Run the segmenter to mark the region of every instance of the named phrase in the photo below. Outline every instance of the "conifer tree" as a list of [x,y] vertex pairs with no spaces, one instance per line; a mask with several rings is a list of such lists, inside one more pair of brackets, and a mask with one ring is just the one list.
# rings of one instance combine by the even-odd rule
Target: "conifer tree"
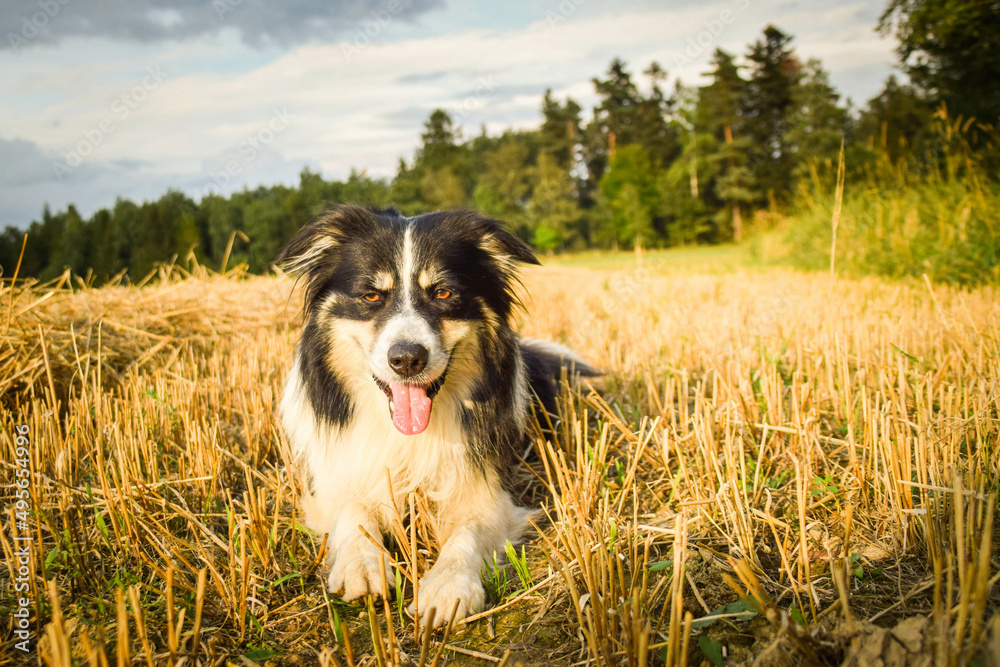
[[795,88],[799,80],[801,67],[790,46],[792,38],[774,26],[767,26],[763,38],[752,45],[747,56],[751,70],[743,103],[742,112],[745,130],[752,146],[750,161],[759,191],[764,195],[770,193],[779,201],[786,201],[791,191],[794,164],[787,142],[787,134],[794,105]]

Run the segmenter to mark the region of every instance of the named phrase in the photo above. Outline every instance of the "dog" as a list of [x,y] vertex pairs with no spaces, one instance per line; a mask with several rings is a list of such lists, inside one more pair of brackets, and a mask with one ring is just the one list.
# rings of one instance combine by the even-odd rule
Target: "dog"
[[372,539],[381,539],[411,492],[422,493],[433,513],[431,524],[441,550],[436,561],[419,583],[418,601],[422,624],[433,607],[437,626],[453,613],[458,619],[482,611],[486,600],[480,574],[485,560],[505,552],[505,542],[518,543],[533,511],[516,505],[509,490],[514,465],[532,446],[528,431],[533,408],[553,415],[561,368],[587,377],[598,371],[566,347],[519,337],[511,327],[512,312],[520,305],[515,292],[519,264],[539,264],[530,247],[502,227],[502,223],[467,211],[445,211],[404,218],[398,211],[339,205],[303,227],[282,252],[277,262],[304,282],[304,324],[279,405],[284,429],[295,453],[307,464],[310,491],[302,498],[306,525],[329,538],[329,591],[349,600],[382,593],[381,558],[390,573],[390,561]]

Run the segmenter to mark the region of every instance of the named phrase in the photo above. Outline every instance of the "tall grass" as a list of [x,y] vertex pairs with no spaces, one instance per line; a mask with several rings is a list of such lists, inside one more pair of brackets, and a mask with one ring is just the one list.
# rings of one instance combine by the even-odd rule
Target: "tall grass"
[[[959,118],[949,118],[943,107],[935,117],[931,137],[923,150],[908,153],[893,163],[884,147],[873,146],[871,154],[847,156],[863,162],[846,165],[856,176],[847,182],[836,244],[836,266],[843,272],[855,275],[870,273],[894,277],[927,275],[934,281],[955,284],[977,284],[1000,281],[1000,180],[987,159],[1000,149],[994,142],[992,128]],[[785,239],[784,252],[796,267],[816,270],[832,265],[830,221],[836,207],[836,187],[829,175],[821,175],[814,166],[811,176],[799,190],[799,213],[784,221],[780,231]]]
[[[0,296],[10,313],[2,327],[3,421],[30,426],[31,516],[25,531],[14,526],[15,440],[7,427],[0,436],[0,611],[5,620],[14,609],[15,536],[33,537],[29,576],[35,658],[49,665],[394,664],[670,664],[870,664],[934,656],[935,664],[956,665],[991,655],[1000,641],[994,535],[1000,452],[1000,300],[992,287],[963,291],[931,283],[891,284],[874,278],[830,280],[826,275],[773,270],[718,275],[663,273],[652,255],[640,269],[609,271],[549,267],[528,272],[524,333],[568,343],[609,372],[601,385],[565,388],[555,442],[535,441],[536,455],[525,463],[521,502],[545,508],[515,575],[493,577],[494,607],[443,632],[421,633],[403,611],[437,550],[418,495],[399,508],[389,549],[399,573],[388,600],[346,605],[324,591],[323,540],[300,526],[301,473],[278,427],[275,404],[298,330],[298,306],[291,279],[164,270],[144,287],[4,284]],[[22,660],[8,633],[0,639],[0,665]]]

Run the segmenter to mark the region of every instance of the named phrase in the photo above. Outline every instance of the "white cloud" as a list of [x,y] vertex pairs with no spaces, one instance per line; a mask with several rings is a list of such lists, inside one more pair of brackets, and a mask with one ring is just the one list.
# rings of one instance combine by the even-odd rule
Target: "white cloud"
[[[302,165],[319,165],[328,176],[344,177],[353,166],[377,175],[392,175],[400,156],[410,156],[419,139],[422,121],[435,106],[468,111],[455,114],[469,137],[484,123],[490,133],[508,127],[530,127],[539,123],[541,95],[548,86],[560,97],[570,94],[586,108],[595,101],[590,78],[602,75],[612,57],[621,56],[638,76],[653,58],[688,83],[696,83],[716,46],[741,54],[769,21],[796,36],[795,49],[804,57],[820,57],[838,85],[847,87],[860,71],[887,71],[893,45],[872,32],[872,22],[859,20],[859,5],[829,9],[817,22],[818,0],[777,13],[773,3],[724,0],[710,4],[677,8],[640,6],[613,14],[582,12],[552,26],[540,8],[537,21],[518,29],[473,29],[436,36],[395,39],[389,28],[359,51],[344,48],[344,43],[306,44],[266,59],[225,33],[193,42],[127,47],[126,56],[102,42],[74,40],[72,52],[99,54],[69,66],[65,49],[58,55],[39,49],[37,59],[13,61],[0,55],[7,76],[0,84],[0,122],[5,138],[31,141],[46,155],[67,157],[110,119],[112,126],[86,160],[92,164],[140,164],[129,171],[128,187],[140,181],[161,187],[205,183],[221,155],[237,153],[248,137],[263,130],[277,111],[284,110],[295,118],[246,169],[246,179],[234,178],[231,187],[292,181]],[[79,190],[81,211],[112,203],[114,195],[134,196],[123,187],[100,192]],[[697,54],[677,58],[708,31],[710,38]],[[149,67],[164,73],[162,80],[149,87]],[[10,102],[10,95],[31,97],[29,114],[25,102]],[[723,25],[724,10],[735,17]]]

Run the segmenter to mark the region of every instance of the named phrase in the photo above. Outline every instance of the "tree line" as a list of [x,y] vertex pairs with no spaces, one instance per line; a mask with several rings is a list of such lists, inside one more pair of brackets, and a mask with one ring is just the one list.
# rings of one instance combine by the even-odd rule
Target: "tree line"
[[[446,110],[434,110],[426,121],[419,146],[411,160],[401,159],[393,179],[378,179],[356,170],[344,181],[328,180],[306,168],[296,186],[263,186],[223,196],[211,194],[196,202],[180,191],[169,191],[156,201],[136,203],[124,198],[84,219],[73,205],[54,213],[46,206],[41,219],[30,224],[19,275],[49,279],[69,270],[100,282],[121,273],[139,280],[159,263],[192,256],[215,269],[225,261],[246,263],[251,272],[265,272],[291,235],[331,203],[351,201],[379,207],[395,206],[405,214],[468,206],[503,221],[541,252],[599,247],[630,248],[741,241],[757,212],[795,210],[804,186],[834,180],[842,147],[855,175],[878,156],[902,168],[927,158],[930,119],[942,103],[955,115],[976,118],[986,135],[996,130],[982,121],[1000,116],[1000,93],[994,83],[1000,70],[1000,20],[982,3],[970,2],[959,20],[942,10],[945,0],[892,0],[878,27],[900,38],[899,57],[908,82],[890,76],[881,92],[858,110],[842,99],[819,60],[802,61],[795,53],[792,36],[770,25],[741,57],[716,49],[704,85],[665,87],[668,73],[655,61],[638,74],[617,58],[603,75],[592,80],[598,101],[588,115],[577,101],[544,93],[540,127],[489,136],[484,129],[469,138]],[[20,256],[24,231],[9,226],[0,237],[0,266],[9,278]]]

